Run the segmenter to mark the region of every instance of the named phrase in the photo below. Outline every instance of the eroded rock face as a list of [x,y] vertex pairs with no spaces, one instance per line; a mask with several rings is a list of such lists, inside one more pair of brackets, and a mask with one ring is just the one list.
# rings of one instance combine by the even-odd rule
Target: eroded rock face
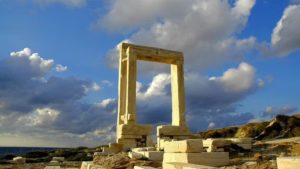
[[292,116],[281,115],[277,115],[273,120],[265,122],[251,123],[247,124],[237,127],[230,127],[219,129],[214,129],[199,133],[202,138],[224,138],[233,137],[242,138],[251,137],[257,139],[255,140],[275,139],[280,138],[284,138],[300,136],[300,114],[297,114]]
[[269,139],[280,138],[284,138],[291,137],[300,136],[300,119],[295,116],[289,116],[281,115],[277,115],[275,119],[272,120],[264,130],[264,131],[259,134],[256,138],[258,140]]

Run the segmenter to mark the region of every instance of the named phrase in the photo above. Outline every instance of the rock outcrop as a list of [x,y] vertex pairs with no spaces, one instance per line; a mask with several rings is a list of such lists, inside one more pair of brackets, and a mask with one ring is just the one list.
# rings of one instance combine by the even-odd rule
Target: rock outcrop
[[249,123],[244,125],[224,128],[218,129],[213,129],[203,132],[199,133],[202,138],[228,138],[230,137],[245,138],[249,137],[254,138],[257,140],[264,140],[271,139],[286,138],[300,136],[300,114],[296,114],[291,116],[282,115],[278,115],[273,119],[270,121],[263,122]]

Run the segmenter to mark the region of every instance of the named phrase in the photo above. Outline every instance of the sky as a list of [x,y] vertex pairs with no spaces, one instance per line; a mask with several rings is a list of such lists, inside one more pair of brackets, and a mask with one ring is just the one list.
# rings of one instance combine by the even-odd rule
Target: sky
[[[300,81],[300,56],[300,0],[259,0],[98,0],[0,0],[0,146],[31,146],[56,147],[95,146],[115,141],[115,126],[117,117],[118,79],[118,44],[125,42],[180,51],[184,52],[185,68],[186,114],[189,127],[193,132],[260,121],[269,120],[278,114],[289,114],[299,113],[300,91],[298,85]],[[137,84],[137,115],[139,123],[158,125],[171,123],[170,66],[151,63],[139,62]]]

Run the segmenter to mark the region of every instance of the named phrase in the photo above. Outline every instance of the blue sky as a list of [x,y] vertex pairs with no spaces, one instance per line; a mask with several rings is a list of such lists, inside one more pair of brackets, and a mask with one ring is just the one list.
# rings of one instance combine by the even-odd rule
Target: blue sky
[[[0,137],[0,146],[75,146],[82,145],[93,146],[114,140],[114,126],[116,121],[118,76],[116,46],[124,40],[138,44],[183,51],[185,55],[185,76],[187,104],[187,114],[191,130],[196,131],[269,119],[278,114],[290,114],[299,112],[300,93],[298,86],[300,79],[299,73],[300,23],[300,5],[298,0],[274,2],[270,0],[257,1],[253,0],[162,0],[113,0],[109,1],[93,0],[0,0]],[[139,70],[137,100],[138,120],[143,123],[158,124],[170,123],[171,106],[169,69],[165,66],[153,64],[139,63]]]

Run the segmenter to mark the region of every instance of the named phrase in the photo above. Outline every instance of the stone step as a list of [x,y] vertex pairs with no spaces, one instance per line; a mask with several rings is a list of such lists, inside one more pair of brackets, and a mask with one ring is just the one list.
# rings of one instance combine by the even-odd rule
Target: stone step
[[133,159],[138,159],[145,158],[151,161],[161,161],[163,160],[163,156],[164,152],[162,151],[133,151],[128,153],[128,156]]
[[207,166],[203,165],[199,165],[186,163],[172,162],[170,163],[163,163],[163,169],[218,169],[215,167]]
[[198,153],[203,152],[203,143],[202,139],[186,139],[188,140],[174,141],[165,142],[164,149],[165,152],[168,153]]
[[[80,169],[90,169],[91,167],[91,166],[93,163],[93,161],[83,161],[81,165],[81,168]],[[89,168],[89,167],[90,167],[90,168]]]
[[205,139],[207,140],[203,140],[203,147],[212,147],[210,146],[217,147],[222,147],[230,145],[232,143],[231,140],[221,139]]
[[189,163],[194,164],[211,166],[215,167],[224,166],[229,164],[229,153],[227,152],[203,152],[201,153],[164,153],[163,162],[164,163],[174,162]]
[[300,169],[300,156],[295,156],[293,157],[278,157],[277,160],[277,168],[280,169]]
[[134,166],[134,169],[158,169],[153,167],[147,166]]

